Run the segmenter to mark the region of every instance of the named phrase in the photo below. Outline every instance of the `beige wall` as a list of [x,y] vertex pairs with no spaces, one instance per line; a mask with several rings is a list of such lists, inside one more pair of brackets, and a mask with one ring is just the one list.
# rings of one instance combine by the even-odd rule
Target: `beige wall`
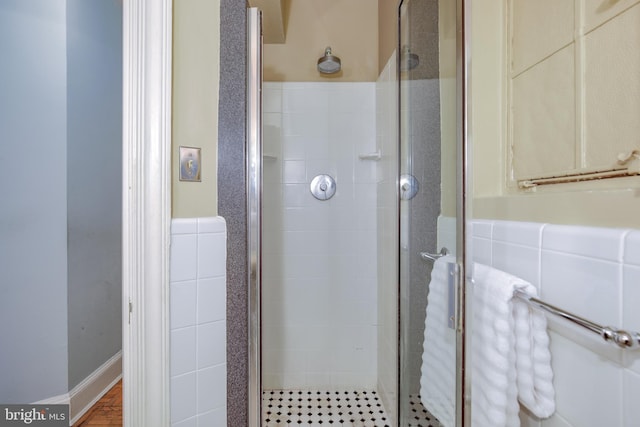
[[[534,70],[531,65],[538,58],[554,59],[551,51],[562,52],[567,40],[556,42],[550,40],[533,43],[537,49],[528,49],[523,56],[516,55],[513,62],[508,59],[506,1],[474,0],[471,27],[471,136],[473,159],[473,194],[472,215],[476,218],[485,218],[599,226],[640,228],[640,178],[613,179],[604,181],[548,185],[532,191],[520,190],[513,185],[513,174],[510,165],[512,147],[509,138],[517,129],[510,132],[508,124],[509,67],[505,64],[512,64],[517,75]],[[640,20],[640,4],[629,7],[638,0],[626,0],[602,12],[595,24],[593,2],[584,2],[585,11],[564,11],[586,20],[583,29],[594,32],[578,41],[580,54],[590,53],[589,58],[580,58],[579,63],[587,68],[576,77],[583,80],[558,86],[557,82],[565,77],[550,78],[544,77],[527,92],[538,100],[542,109],[547,99],[550,108],[561,103],[552,97],[562,96],[571,109],[577,123],[573,125],[576,133],[588,132],[593,123],[606,125],[607,121],[595,114],[592,120],[586,120],[590,108],[584,99],[590,93],[598,94],[604,101],[597,109],[620,127],[636,126],[639,121],[626,119],[630,109],[636,117],[640,114],[640,92],[637,79],[628,80],[626,67],[609,67],[621,75],[615,79],[602,79],[604,67],[589,68],[589,62],[597,62],[599,57],[609,57],[608,63],[613,64],[622,59],[637,72],[640,64],[640,47],[635,36]],[[614,138],[617,151],[621,140],[632,148],[638,145],[638,140],[630,141],[623,129],[610,128],[598,141],[592,140],[588,149],[578,145],[575,149],[559,150],[557,145],[542,140],[548,131],[539,127],[524,134],[531,136],[534,131],[539,137],[520,140],[525,144],[515,148],[519,153],[538,150],[541,146],[543,151],[535,154],[537,159],[547,159],[555,164],[565,165],[573,163],[589,165],[589,153],[609,153]],[[545,7],[541,7],[542,21],[556,27],[562,25],[554,21],[560,18],[561,10],[546,17]],[[552,28],[542,31],[546,37],[567,38],[567,32]],[[516,43],[531,44],[527,34],[518,34]],[[537,17],[536,11],[524,11],[517,19]],[[548,67],[555,73],[564,65],[552,61]],[[619,102],[608,102],[609,93],[620,93]],[[529,166],[532,155],[519,157],[521,164]],[[589,75],[601,75],[600,79],[590,79]],[[626,82],[623,89],[617,82]],[[545,98],[544,90],[552,92]],[[565,117],[557,113],[551,117]],[[529,6],[541,5],[523,2]],[[570,26],[574,19],[567,19]],[[626,90],[632,94],[620,94]],[[548,7],[559,4],[551,2]]]
[[457,99],[456,62],[457,58],[456,43],[456,2],[449,0],[439,0],[439,61],[440,95],[441,139],[441,215],[447,217],[456,217],[457,169],[457,138],[458,134],[457,121]]
[[[174,1],[173,44],[173,68],[172,199],[172,214],[173,218],[196,217],[217,216],[217,146],[218,122],[219,45],[220,39],[219,33],[220,5],[219,0]],[[178,177],[178,154],[179,146],[200,147],[202,156],[201,163],[201,182],[179,182]]]
[[470,129],[472,141],[473,173],[472,185],[474,197],[499,196],[502,192],[504,181],[504,170],[505,158],[503,150],[503,63],[503,35],[501,30],[504,19],[504,9],[501,1],[491,0],[474,0],[474,5],[471,9],[472,13],[471,32],[471,48],[470,97],[471,106]]
[[288,12],[288,6],[292,0],[249,0],[249,6],[253,8],[257,8],[262,11],[263,39],[264,43],[285,43]]
[[392,54],[396,50],[398,41],[397,39],[398,31],[397,27],[398,17],[398,0],[378,0],[378,72],[382,73]]
[[[297,0],[290,2],[286,33],[286,42],[282,44],[264,44],[264,81],[366,81],[375,82],[378,76],[378,35],[377,2],[369,0]],[[342,62],[342,71],[329,77],[321,75],[316,69],[317,61],[323,54],[326,46],[332,46],[333,54],[340,57]]]

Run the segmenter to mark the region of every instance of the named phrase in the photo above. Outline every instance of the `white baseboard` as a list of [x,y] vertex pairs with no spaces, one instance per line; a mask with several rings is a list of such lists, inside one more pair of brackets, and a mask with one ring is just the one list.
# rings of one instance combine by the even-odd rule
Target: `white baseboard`
[[70,402],[70,398],[69,393],[67,393],[56,396],[33,403],[33,404],[38,405],[47,405],[64,404],[68,405]]
[[75,387],[69,392],[70,414],[70,426],[76,422],[111,388],[122,378],[122,351],[119,351],[95,371]]

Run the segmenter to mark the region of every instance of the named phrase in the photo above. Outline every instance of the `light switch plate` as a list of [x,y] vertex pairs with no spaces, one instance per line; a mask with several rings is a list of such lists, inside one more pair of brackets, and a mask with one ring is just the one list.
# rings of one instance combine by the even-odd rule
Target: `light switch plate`
[[181,181],[201,182],[201,149],[199,148],[179,146],[179,162],[180,166],[179,177],[180,182]]

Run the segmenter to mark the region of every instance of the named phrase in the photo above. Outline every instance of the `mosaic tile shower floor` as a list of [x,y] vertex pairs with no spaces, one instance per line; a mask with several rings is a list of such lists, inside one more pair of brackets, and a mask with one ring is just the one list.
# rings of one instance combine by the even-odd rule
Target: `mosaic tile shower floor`
[[410,413],[408,417],[408,427],[442,427],[439,421],[425,408],[421,402],[421,399],[419,395],[411,395],[409,401],[410,399]]
[[[349,427],[391,427],[391,422],[386,413],[380,399],[375,391],[333,391],[265,390],[262,397],[263,415],[263,427],[270,427],[309,426],[318,427],[332,426]],[[439,423],[422,406],[419,399],[411,398],[412,411],[409,427],[440,427]]]

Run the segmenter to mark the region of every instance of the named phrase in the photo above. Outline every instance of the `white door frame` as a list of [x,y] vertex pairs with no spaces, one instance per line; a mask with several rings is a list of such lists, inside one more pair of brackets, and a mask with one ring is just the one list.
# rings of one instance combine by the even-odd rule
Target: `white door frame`
[[166,427],[170,425],[169,374],[169,256],[171,207],[171,116],[172,0],[124,0],[123,5],[123,279],[123,423],[125,427],[139,427],[143,426]]

